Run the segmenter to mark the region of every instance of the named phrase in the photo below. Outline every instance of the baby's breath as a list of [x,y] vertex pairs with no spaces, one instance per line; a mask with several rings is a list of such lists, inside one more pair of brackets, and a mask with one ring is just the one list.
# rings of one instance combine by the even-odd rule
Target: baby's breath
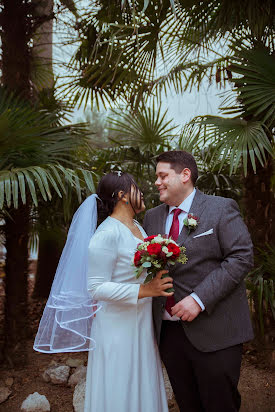
[[184,255],[180,255],[177,260],[177,262],[182,263],[180,264],[185,264],[187,262],[188,258]]
[[141,244],[138,246],[138,250],[142,251],[143,250],[147,250],[147,246],[151,243],[149,241],[147,242],[145,242]]

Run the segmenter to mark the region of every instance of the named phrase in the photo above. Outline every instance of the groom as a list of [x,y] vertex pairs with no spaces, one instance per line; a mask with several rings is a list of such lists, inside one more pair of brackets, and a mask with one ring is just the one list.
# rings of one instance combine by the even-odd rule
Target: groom
[[253,251],[250,236],[240,214],[236,202],[232,199],[206,195],[194,187],[198,176],[197,165],[192,155],[184,151],[169,151],[158,156],[156,172],[157,179],[155,183],[160,193],[160,200],[163,204],[148,211],[145,216],[144,228],[149,236],[157,233],[170,235],[180,245],[185,245],[188,261],[186,265],[177,264],[169,270],[173,280],[175,292],[173,297],[166,299],[162,297],[154,298],[153,305],[154,324],[161,355],[170,379],[181,412],[232,412],[239,411],[241,400],[237,387],[240,373],[242,343],[254,338],[251,324],[244,282],[244,278],[253,265]]

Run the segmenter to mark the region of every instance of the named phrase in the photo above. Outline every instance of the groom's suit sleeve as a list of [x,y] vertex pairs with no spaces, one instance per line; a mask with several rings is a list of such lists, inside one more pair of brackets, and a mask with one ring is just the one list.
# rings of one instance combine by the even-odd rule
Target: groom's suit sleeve
[[222,260],[219,267],[210,272],[193,290],[199,297],[206,307],[206,311],[210,314],[213,310],[218,302],[230,294],[244,279],[246,275],[253,265],[253,246],[246,226],[240,214],[237,203],[231,199],[224,199],[225,203],[220,216],[217,226],[217,233],[222,256]]

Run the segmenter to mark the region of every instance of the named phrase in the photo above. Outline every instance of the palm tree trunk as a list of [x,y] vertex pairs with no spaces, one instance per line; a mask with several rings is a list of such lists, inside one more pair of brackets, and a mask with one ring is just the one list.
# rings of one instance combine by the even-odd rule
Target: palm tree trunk
[[26,2],[22,0],[2,0],[3,9],[1,13],[1,21],[2,31],[1,35],[2,45],[2,82],[5,87],[17,94],[20,94],[29,99],[31,95],[30,78],[30,58],[29,41],[30,19],[28,16],[30,5]]
[[43,85],[38,84],[38,89],[52,89],[54,85],[54,75],[52,65],[52,54],[53,32],[53,0],[43,1],[37,3],[35,11],[37,18],[43,19],[46,21],[39,26],[34,35],[33,40],[33,54],[36,59],[35,64],[40,66],[37,71],[43,70],[47,77],[43,76]]
[[257,167],[257,173],[255,174],[250,163],[249,164],[247,177],[244,178],[244,196],[243,200],[244,204],[247,225],[252,238],[253,243],[255,247],[264,247],[265,244],[273,244],[272,232],[274,233],[272,229],[272,204],[274,201],[271,189],[272,167],[272,160],[270,155],[268,155],[266,164],[263,168],[258,162]]
[[[53,29],[53,0],[48,0],[36,4],[36,15],[41,18],[47,17],[46,22],[39,27],[35,33],[33,41],[33,49],[34,57],[36,57],[36,64],[40,64],[44,71],[46,71],[46,83],[44,78],[43,85],[38,85],[40,90],[53,96],[54,76],[52,65],[52,51]],[[45,222],[45,227],[39,231],[39,246],[37,268],[35,280],[35,286],[33,294],[33,298],[44,298],[48,297],[58,263],[62,250],[56,237],[55,230],[47,229],[47,222]],[[39,214],[39,223],[43,225],[43,206],[40,205]]]
[[46,230],[40,231],[39,236],[39,245],[38,260],[36,276],[35,285],[33,296],[35,298],[47,298],[49,294],[56,270],[62,251],[66,238],[64,230],[58,230]]
[[[7,250],[5,266],[5,339],[2,354],[11,365],[25,364],[26,356],[26,346],[25,342],[27,335],[27,288],[28,254],[29,212],[29,207],[25,205],[20,204],[19,209],[7,209],[10,217],[7,217],[5,221],[5,245]],[[1,34],[2,48],[2,83],[8,90],[29,100],[32,94],[30,78],[30,56],[29,43],[31,23],[30,12],[30,3],[23,0],[2,0],[1,23],[2,30]]]
[[22,206],[18,209],[12,209],[8,210],[10,217],[5,219],[5,246],[7,250],[5,265],[5,294],[6,298],[5,305],[5,340],[3,353],[5,358],[11,366],[19,365],[23,365],[26,360],[25,342],[28,335],[28,310],[27,306],[28,296],[27,282],[28,268],[28,244],[29,222],[29,206]]
[[[244,180],[244,204],[246,221],[254,246],[255,254],[259,254],[257,248],[264,249],[267,244],[272,245],[274,241],[273,235],[274,231],[274,220],[272,221],[272,203],[274,207],[274,197],[271,189],[272,167],[272,161],[271,156],[268,156],[265,166],[263,168],[258,162],[257,167],[257,174],[254,174],[251,164],[249,167],[247,176]],[[253,300],[254,311],[252,314],[253,323],[256,337],[259,341],[263,340],[261,330],[258,310],[259,306],[259,287],[258,283],[252,298]],[[265,331],[264,329],[264,343],[272,342],[273,336],[274,319],[270,310],[264,316]]]

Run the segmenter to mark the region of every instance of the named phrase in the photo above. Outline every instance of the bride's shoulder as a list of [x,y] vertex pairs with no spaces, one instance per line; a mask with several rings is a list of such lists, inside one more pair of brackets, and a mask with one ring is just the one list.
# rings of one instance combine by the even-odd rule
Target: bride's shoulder
[[96,242],[96,243],[100,242],[105,244],[106,246],[109,245],[114,245],[114,242],[117,242],[119,235],[119,231],[117,225],[112,220],[107,218],[100,224],[92,237],[90,241],[90,244]]

